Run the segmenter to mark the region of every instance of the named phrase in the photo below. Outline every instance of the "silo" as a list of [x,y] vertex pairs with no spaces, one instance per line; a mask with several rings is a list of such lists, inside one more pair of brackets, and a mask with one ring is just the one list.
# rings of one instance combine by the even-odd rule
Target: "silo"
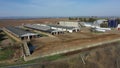
[[109,21],[108,19],[108,27],[111,28],[116,28],[118,26],[118,22],[114,19],[110,19]]

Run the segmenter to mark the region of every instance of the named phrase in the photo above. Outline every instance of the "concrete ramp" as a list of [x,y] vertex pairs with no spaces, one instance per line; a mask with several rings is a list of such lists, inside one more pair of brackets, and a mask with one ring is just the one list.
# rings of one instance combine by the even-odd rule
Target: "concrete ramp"
[[30,54],[30,52],[27,42],[24,42],[23,45],[24,52],[26,56],[29,56]]

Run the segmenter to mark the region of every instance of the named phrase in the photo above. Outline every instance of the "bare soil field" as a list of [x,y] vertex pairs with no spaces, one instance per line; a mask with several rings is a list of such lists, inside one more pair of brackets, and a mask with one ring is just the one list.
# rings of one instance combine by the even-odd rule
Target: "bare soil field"
[[15,60],[17,60],[21,57],[22,53],[21,48],[19,44],[20,43],[17,43],[3,32],[1,30],[0,35],[0,67],[2,63],[3,64],[7,64],[6,63],[10,64],[15,63]]
[[38,23],[36,24],[41,23],[47,24],[50,23],[48,24],[53,23],[58,23],[60,21],[64,21],[65,19],[65,21],[69,19],[67,18],[48,18],[44,19],[1,19],[0,22],[0,27],[11,26],[19,26],[23,24],[33,24]]
[[62,35],[56,35],[56,37],[54,38],[49,37],[43,38],[41,38],[35,39],[31,41],[33,45],[37,46],[36,47],[36,48],[35,52],[30,56],[26,58],[29,59],[33,57],[37,57],[41,55],[45,55],[59,51],[62,51],[76,48],[83,47],[87,45],[95,44],[101,42],[112,40],[120,38],[120,35],[118,34],[113,34],[103,33],[99,33],[83,32],[79,32],[75,33],[66,33]]
[[[28,57],[27,58],[27,59],[31,59],[31,58],[52,53],[59,51],[67,50],[70,49],[74,48],[83,47],[86,45],[89,45],[97,43],[111,40],[115,39],[119,39],[120,37],[120,32],[116,31],[110,32],[109,31],[105,33],[92,33],[88,30],[90,29],[85,29],[83,28],[80,32],[74,33],[66,33],[62,35],[57,35],[54,37],[46,37],[38,38],[31,40],[31,42],[36,48],[32,55]],[[49,63],[42,66],[38,65],[38,68],[71,68],[119,68],[120,61],[119,60],[119,50],[120,48],[119,43],[114,43],[112,44],[105,44],[109,46],[105,46],[101,48],[94,48],[94,49],[82,52],[79,53],[81,54],[77,54],[72,56],[71,57],[72,53],[67,54],[63,54],[67,56],[65,59],[55,60],[57,61],[49,62]],[[69,20],[67,19],[35,19],[25,20],[21,20],[17,19],[19,20],[0,20],[0,27],[11,26],[16,26],[24,24],[22,23],[27,24],[42,23],[46,24],[51,23],[57,23],[58,21],[65,20]],[[16,54],[15,52],[13,55],[15,58],[20,56],[20,50],[16,50]],[[10,39],[6,39],[8,40],[1,41],[2,45],[4,44],[6,45],[8,44],[9,46]],[[85,64],[83,62],[81,58],[81,55],[84,56]],[[28,68],[32,67],[30,68],[36,67],[33,65],[33,67],[31,66]],[[5,61],[4,63],[6,63]],[[25,68],[27,68],[26,66]],[[115,45],[117,46],[114,46]]]
[[[65,57],[63,58],[51,61],[44,60],[46,61],[37,60],[35,64],[24,65],[18,66],[13,67],[15,68],[19,68],[17,67],[22,68],[119,68],[120,66],[120,42],[116,42],[114,43],[106,44],[101,47],[97,47],[92,49],[88,49],[84,51],[80,51],[75,54],[68,53],[70,54],[68,55],[64,55]],[[8,68],[13,68],[11,67],[5,67]]]
[[[107,46],[92,49],[87,51],[81,52],[77,54],[75,54],[70,56],[70,55],[63,59],[60,59],[49,63],[45,65],[45,68],[62,68],[60,67],[65,68],[119,68],[120,62],[120,56],[119,58],[120,52],[119,53],[120,46],[118,41],[117,43],[107,44],[105,45]],[[83,56],[85,63],[85,65],[83,62],[81,56]]]

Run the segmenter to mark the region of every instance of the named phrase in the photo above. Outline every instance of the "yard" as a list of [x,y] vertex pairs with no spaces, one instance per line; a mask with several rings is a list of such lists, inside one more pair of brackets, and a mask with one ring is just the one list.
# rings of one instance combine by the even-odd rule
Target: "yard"
[[50,54],[57,53],[64,51],[67,51],[71,49],[82,48],[87,47],[93,44],[97,44],[98,43],[107,41],[111,40],[118,39],[120,38],[120,35],[118,34],[101,33],[96,33],[86,32],[79,32],[75,33],[66,33],[62,35],[57,35],[53,38],[54,37],[44,37],[35,39],[30,42],[36,47],[36,48],[32,55],[26,58],[29,59],[27,60],[34,58],[34,59],[36,58],[40,58],[38,57],[46,55]]

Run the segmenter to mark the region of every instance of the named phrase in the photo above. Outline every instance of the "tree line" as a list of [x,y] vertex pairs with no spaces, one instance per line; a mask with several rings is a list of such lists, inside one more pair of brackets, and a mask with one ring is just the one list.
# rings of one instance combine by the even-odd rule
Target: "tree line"
[[82,22],[93,22],[97,20],[96,18],[91,18],[93,17],[89,18],[81,18],[73,17],[69,17],[69,20],[78,20]]

